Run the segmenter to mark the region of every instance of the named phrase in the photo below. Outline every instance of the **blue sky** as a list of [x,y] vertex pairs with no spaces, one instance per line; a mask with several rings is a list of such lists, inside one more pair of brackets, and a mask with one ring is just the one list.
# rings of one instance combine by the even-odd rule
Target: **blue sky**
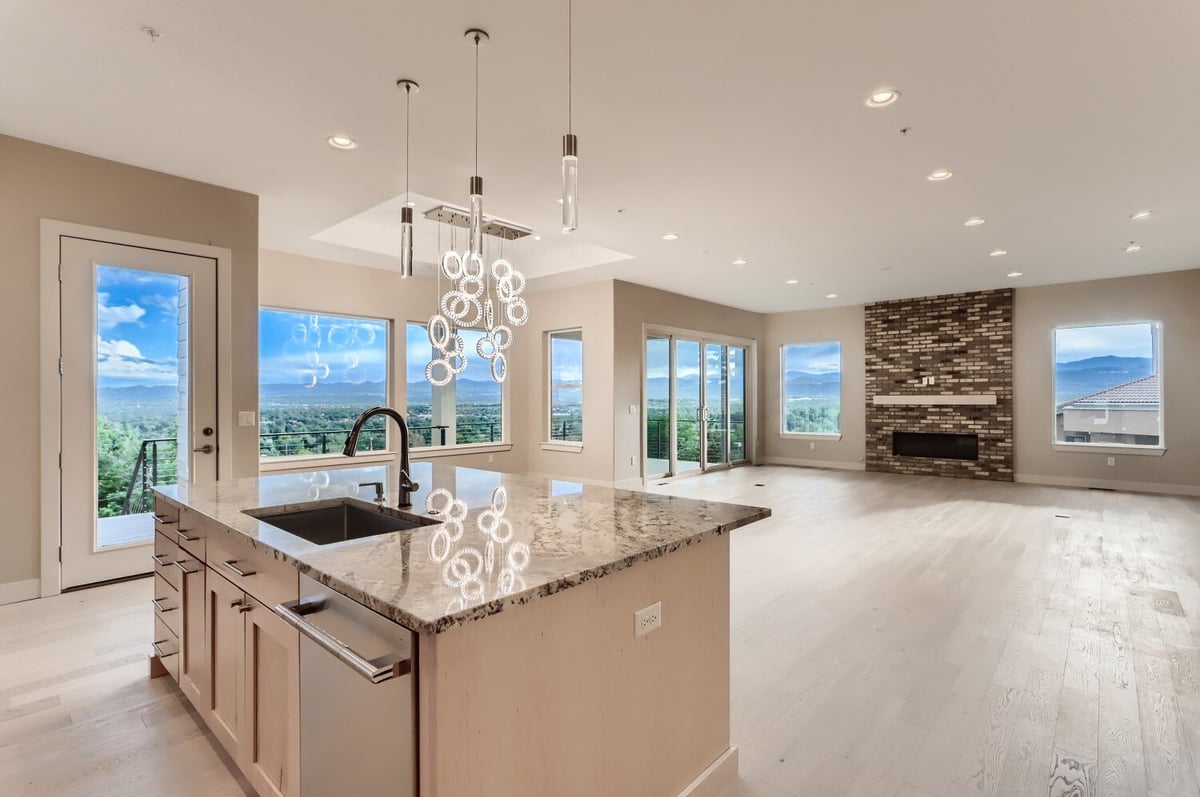
[[97,382],[99,387],[119,387],[135,385],[168,385],[177,382],[178,294],[180,277],[143,271],[97,266]]
[[[647,367],[647,378],[652,379],[662,379],[670,376],[669,345],[667,339],[651,338],[647,343],[646,359]],[[677,340],[677,378],[697,377],[701,371],[700,345],[697,341]],[[745,368],[744,355],[738,348],[728,350],[734,354],[728,368],[731,396],[744,395],[744,376]],[[722,347],[711,343],[706,348],[706,357],[709,383],[714,383],[719,378]],[[695,398],[695,396],[684,396],[680,398]],[[662,398],[656,394],[653,398]]]
[[1153,358],[1153,348],[1152,325],[1148,323],[1062,328],[1055,331],[1055,362],[1062,363],[1077,361],[1100,356],[1114,356]]
[[260,312],[259,331],[260,365],[259,384],[278,384],[314,386],[318,383],[378,383],[386,380],[388,354],[387,323],[379,320],[342,317],[263,308]]
[[784,346],[785,372],[803,372],[813,374],[828,374],[840,372],[840,352],[841,344],[837,342],[799,344]]

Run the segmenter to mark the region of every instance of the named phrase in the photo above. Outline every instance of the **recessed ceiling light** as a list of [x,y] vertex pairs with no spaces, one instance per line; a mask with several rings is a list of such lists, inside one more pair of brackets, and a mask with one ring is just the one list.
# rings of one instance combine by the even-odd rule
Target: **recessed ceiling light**
[[354,139],[344,135],[332,135],[327,140],[328,144],[336,149],[347,150],[351,150],[357,148],[358,144]]
[[826,295],[827,300],[828,299],[834,299],[838,298],[838,294],[834,293],[831,293]]
[[1007,274],[1007,277],[1014,278],[1022,276],[1024,272],[1015,271]]
[[1126,253],[1133,253],[1141,251],[1142,248],[1141,245],[1132,242],[1127,246],[1123,248]]
[[1007,250],[999,249],[995,249],[988,254],[993,257],[998,257],[1003,256],[1007,254]]
[[794,285],[799,283],[799,279],[788,279],[787,281],[786,279],[786,284],[790,285]]
[[732,265],[739,266],[746,265],[748,261],[741,258],[739,258],[732,261]]
[[864,104],[870,108],[879,108],[888,106],[896,102],[901,96],[900,92],[894,89],[881,89],[872,93],[864,100]]
[[1132,214],[1130,217],[1133,220],[1142,220],[1148,218],[1153,212],[1149,210],[1142,210]]
[[560,197],[556,199],[556,202],[561,205],[562,203],[563,205],[563,201],[561,197]]
[[975,216],[969,218],[964,222],[964,226],[972,227],[977,226],[984,224],[986,220],[980,217]]
[[670,241],[675,241],[680,237],[676,234],[672,233],[668,233],[661,236],[663,240]]
[[929,174],[926,179],[929,181],[938,182],[950,179],[953,175],[952,171],[945,169],[938,169]]
[[541,240],[541,236],[539,235],[533,235],[532,237],[534,241],[539,241]]
[[417,204],[413,201],[409,201],[406,203],[408,207],[413,208]]

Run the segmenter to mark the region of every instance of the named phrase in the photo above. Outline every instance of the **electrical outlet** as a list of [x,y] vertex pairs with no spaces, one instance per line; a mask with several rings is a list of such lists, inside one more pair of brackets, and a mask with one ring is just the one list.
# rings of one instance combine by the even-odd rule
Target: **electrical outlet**
[[635,612],[635,638],[640,638],[660,628],[662,624],[662,609],[661,602],[657,602],[653,604]]
[[638,463],[638,459],[637,455],[634,455],[630,457],[630,465],[635,467]]
[[1115,466],[1115,457],[1111,456],[1107,458],[1107,466],[1111,467]]
[[490,464],[494,463],[494,455],[489,453],[487,462]]
[[256,413],[253,411],[238,411],[238,425],[241,427],[253,427],[256,422]]
[[810,450],[815,450],[816,446],[814,441],[810,441],[809,446]]

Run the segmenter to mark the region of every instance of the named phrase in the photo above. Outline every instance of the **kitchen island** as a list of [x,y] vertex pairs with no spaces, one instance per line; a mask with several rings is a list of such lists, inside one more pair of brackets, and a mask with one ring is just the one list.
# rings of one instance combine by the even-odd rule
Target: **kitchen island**
[[[770,515],[767,509],[655,495],[528,476],[415,463],[411,515],[427,526],[322,545],[279,528],[295,511],[347,504],[373,510],[376,481],[383,485],[382,507],[394,507],[399,472],[391,467],[344,468],[158,489],[156,562],[182,560],[163,589],[168,612],[155,618],[160,671],[169,672],[260,793],[300,794],[300,761],[317,757],[317,730],[301,719],[310,690],[298,659],[299,641],[274,606],[297,605],[303,582],[320,584],[411,630],[412,718],[395,717],[396,727],[411,721],[413,735],[396,734],[395,756],[413,747],[416,793],[399,784],[393,793],[440,797],[472,795],[715,795],[737,775],[737,757],[729,736],[729,531]],[[243,622],[239,664],[231,632],[226,603]],[[659,603],[658,626],[634,613]],[[339,762],[348,772],[374,765],[366,760]],[[325,729],[325,733],[355,734],[355,727]],[[188,591],[206,596],[198,610]]]

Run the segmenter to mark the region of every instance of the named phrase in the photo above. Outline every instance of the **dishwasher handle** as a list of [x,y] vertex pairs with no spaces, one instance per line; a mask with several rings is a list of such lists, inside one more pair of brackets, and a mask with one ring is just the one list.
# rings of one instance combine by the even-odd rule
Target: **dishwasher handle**
[[317,613],[324,608],[324,600],[320,598],[309,598],[277,604],[274,608],[275,613],[302,634],[349,666],[364,678],[375,685],[411,673],[411,659],[405,658],[385,663],[368,659],[334,637],[306,620],[305,615]]

